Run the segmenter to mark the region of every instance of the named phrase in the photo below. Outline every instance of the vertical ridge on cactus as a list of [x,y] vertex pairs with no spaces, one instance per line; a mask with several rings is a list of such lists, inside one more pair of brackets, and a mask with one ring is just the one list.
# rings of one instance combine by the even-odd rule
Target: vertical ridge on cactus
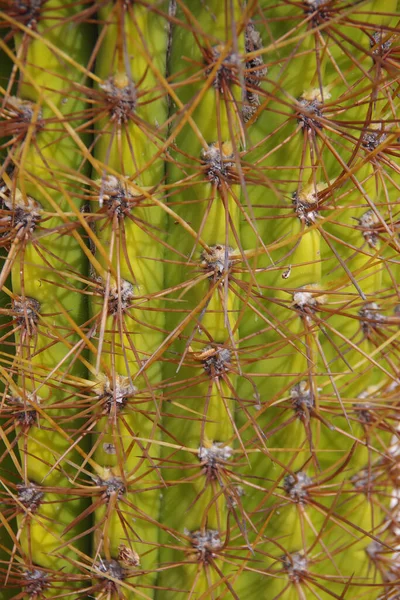
[[[165,547],[160,550],[160,561],[177,562],[160,575],[161,597],[173,597],[174,593],[166,588],[187,589],[193,594],[204,594],[211,585],[220,594],[219,582],[223,571],[215,564],[214,557],[224,553],[229,505],[238,495],[226,469],[233,452],[232,444],[237,435],[235,421],[235,391],[237,380],[234,365],[238,352],[237,318],[239,305],[232,278],[241,278],[235,268],[240,257],[240,190],[237,163],[240,159],[242,119],[240,113],[242,90],[239,82],[245,66],[239,57],[244,51],[244,33],[238,10],[219,11],[219,2],[210,2],[206,12],[200,2],[193,2],[189,11],[178,5],[173,29],[169,72],[180,101],[191,110],[196,129],[182,116],[184,123],[176,137],[173,158],[167,169],[167,184],[189,181],[187,186],[179,185],[172,198],[177,211],[197,229],[197,240],[175,228],[169,235],[176,256],[176,251],[191,258],[189,269],[185,264],[165,274],[168,286],[179,286],[176,297],[184,302],[171,323],[180,330],[179,354],[164,371],[174,379],[170,394],[171,407],[164,421],[168,437],[175,444],[163,454],[167,465],[171,465],[164,476],[168,487],[163,494],[162,519],[166,526]],[[184,322],[187,311],[201,303],[201,309],[185,328]],[[182,70],[182,51],[189,57],[187,68]],[[196,37],[188,26],[195,22],[199,31]],[[183,123],[173,118],[171,122],[172,131]],[[209,88],[204,90],[204,80],[211,82]],[[213,36],[220,41],[215,46]],[[183,449],[177,453],[176,445]]]
[[[160,473],[157,469],[160,431],[160,399],[155,387],[161,381],[161,369],[157,364],[136,380],[139,369],[162,341],[164,317],[157,293],[162,289],[164,245],[154,240],[156,232],[162,233],[166,225],[166,213],[152,199],[165,174],[162,157],[154,158],[161,149],[166,133],[157,129],[167,118],[167,100],[163,89],[168,36],[167,21],[152,8],[166,9],[166,3],[145,6],[107,6],[99,12],[99,37],[102,41],[96,59],[96,74],[101,77],[93,155],[101,161],[101,178],[97,182],[95,198],[100,208],[94,220],[94,253],[102,267],[94,276],[99,282],[99,296],[93,296],[92,309],[97,323],[94,335],[97,345],[95,360],[98,397],[106,404],[94,429],[97,438],[93,455],[100,468],[99,484],[105,486],[106,501],[95,512],[95,553],[111,561],[128,551],[137,555],[144,573],[134,581],[140,585],[154,584],[157,557]],[[121,561],[121,580],[127,576],[127,570]],[[100,247],[106,250],[106,255],[98,253]]]
[[[17,85],[18,96],[5,97],[6,117],[26,125],[25,131],[14,138],[4,164],[8,169],[3,176],[2,196],[4,241],[8,250],[0,278],[2,287],[11,274],[11,289],[7,290],[14,325],[15,357],[7,366],[6,387],[3,399],[11,410],[9,415],[14,421],[15,440],[9,448],[19,482],[10,489],[9,506],[13,506],[18,526],[10,551],[10,565],[6,572],[6,580],[12,580],[12,571],[19,570],[17,555],[23,557],[26,566],[20,576],[28,588],[40,586],[38,577],[31,575],[33,566],[69,572],[73,571],[77,551],[88,551],[88,539],[81,538],[72,551],[70,542],[72,534],[62,536],[65,525],[84,510],[86,501],[74,489],[72,482],[79,474],[78,464],[80,456],[75,447],[76,412],[69,406],[71,391],[67,376],[83,376],[82,366],[71,351],[79,341],[64,314],[78,323],[84,320],[85,306],[76,281],[85,268],[77,241],[67,233],[71,226],[70,214],[79,204],[79,196],[70,184],[69,175],[80,168],[81,158],[74,139],[60,132],[64,118],[72,128],[79,128],[86,99],[74,93],[74,82],[83,76],[76,65],[87,63],[91,43],[86,27],[69,28],[68,23],[77,13],[77,7],[64,7],[58,2],[49,3],[45,12],[35,16],[37,39],[31,39],[29,33],[14,31],[14,52],[21,65]],[[65,68],[47,45],[63,38],[64,51],[70,54],[72,62]],[[54,24],[50,12],[56,9],[59,22]],[[63,553],[56,555],[62,539]],[[67,292],[70,287],[77,289],[75,295]],[[78,524],[73,534],[77,536],[81,528]],[[63,428],[64,420],[69,420],[69,427]],[[87,447],[82,439],[81,452]]]
[[0,599],[193,600],[255,600],[395,600],[399,594],[399,418],[400,402],[399,197],[400,3],[394,0],[120,0],[4,0],[0,12]]

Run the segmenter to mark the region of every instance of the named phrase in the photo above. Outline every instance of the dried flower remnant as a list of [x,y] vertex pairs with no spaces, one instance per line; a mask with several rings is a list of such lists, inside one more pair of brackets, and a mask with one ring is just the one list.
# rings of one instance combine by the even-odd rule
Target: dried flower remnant
[[107,442],[102,444],[102,446],[105,453],[111,455],[116,455],[117,451],[116,448],[114,444],[109,442]]
[[359,314],[361,321],[361,326],[364,336],[370,338],[379,327],[379,325],[382,325],[386,320],[385,316],[380,313],[380,309],[379,305],[375,302],[368,302],[359,310]]
[[217,530],[207,530],[202,531],[190,532],[185,529],[185,534],[190,537],[192,546],[196,551],[198,562],[205,564],[207,564],[216,556],[223,545]]
[[393,583],[397,587],[396,583],[400,576],[400,549],[398,544],[389,549],[388,546],[374,539],[366,548],[365,551],[369,558],[379,570],[384,581],[388,583]]
[[209,375],[215,377],[221,377],[224,373],[228,371],[231,361],[231,352],[228,348],[220,347],[207,346],[201,354],[196,355],[196,358],[202,361],[205,372]]
[[379,236],[377,228],[380,224],[379,218],[374,211],[371,209],[367,211],[357,220],[363,236],[365,240],[371,248],[376,248],[378,244]]
[[[23,121],[27,123],[31,123],[35,112],[35,104],[29,100],[25,100],[21,99],[16,96],[8,96],[6,103],[6,110],[9,116],[14,118],[18,117]],[[41,109],[38,112],[38,122],[42,117]]]
[[307,382],[305,381],[301,381],[292,388],[290,393],[293,407],[298,417],[301,418],[307,417],[313,410],[315,406],[315,402],[314,395]]
[[[229,86],[232,81],[236,81],[238,77],[238,68],[240,64],[240,58],[236,53],[230,52],[223,59],[215,74],[213,85],[221,94],[223,94],[226,86]],[[210,75],[216,65],[220,60],[225,50],[224,45],[218,45],[210,49],[204,49],[204,53],[206,66],[205,72],[206,78]]]
[[110,476],[105,477],[94,477],[94,481],[97,486],[104,488],[104,492],[103,493],[105,498],[110,499],[110,497],[116,495],[119,499],[126,493],[126,487],[124,481],[119,477],[113,476],[109,470],[105,470],[110,472],[105,473]]
[[28,297],[19,297],[12,300],[12,309],[16,316],[16,321],[19,326],[28,328],[31,334],[34,332],[39,321],[40,309],[40,303],[36,299]]
[[366,402],[364,403],[354,404],[354,410],[357,416],[360,423],[365,427],[372,424],[376,421],[376,417],[374,413],[372,405]]
[[305,223],[305,225],[310,226],[315,223],[318,216],[318,203],[319,201],[318,194],[327,188],[327,184],[321,183],[316,185],[312,184],[303,188],[298,191],[293,193],[292,198],[292,202],[296,213],[301,222]]
[[0,197],[5,208],[3,208],[3,214],[0,219],[0,227],[8,232],[3,235],[3,239],[9,240],[10,234],[10,228],[12,228],[13,233],[12,237],[16,237],[21,240],[26,239],[33,233],[41,219],[41,207],[39,203],[30,196],[24,197],[20,190],[16,188],[15,194],[11,195],[4,187],[0,189]]
[[134,115],[137,103],[137,92],[136,87],[133,82],[129,80],[125,74],[120,74],[107,80],[99,86],[105,94],[105,98],[108,110],[110,112],[112,120],[116,121],[119,125],[127,123],[132,117]]
[[137,552],[123,544],[120,544],[118,551],[118,561],[123,565],[127,567],[136,567],[140,566],[140,558]]
[[[261,85],[263,78],[267,73],[267,68],[265,67],[262,54],[258,54],[255,56],[247,57],[246,62],[245,82],[246,88],[244,93],[242,111],[243,119],[245,123],[251,119],[257,111],[261,103],[260,102],[258,91]],[[246,25],[245,38],[245,45],[246,55],[250,54],[262,49],[263,45],[261,36],[251,21]]]
[[299,583],[304,577],[307,572],[308,564],[308,560],[303,554],[299,553],[295,553],[289,555],[282,558],[282,563],[285,570],[287,571],[289,578],[292,582]]
[[[8,404],[11,409],[13,414],[20,425],[27,428],[38,424],[38,414],[36,410],[29,401],[25,401],[23,397],[19,396],[8,396]],[[27,400],[33,401],[37,404],[40,404],[40,399],[37,395],[27,394]]]
[[111,577],[113,580],[122,581],[125,579],[126,575],[125,569],[123,567],[117,560],[113,559],[109,560],[101,559],[97,565],[96,568],[99,574],[99,578],[103,581],[106,588],[108,592],[112,593],[118,591],[118,584],[108,578]]
[[35,133],[43,128],[43,115],[41,109],[37,110],[36,105],[32,102],[28,100],[23,100],[15,96],[8,96],[4,107],[0,109],[2,133],[15,136],[13,140],[18,139],[22,140],[27,132],[30,125],[34,122],[35,128]]
[[[135,297],[133,284],[123,279],[120,279],[119,286],[115,283],[109,286],[107,297],[107,304],[108,314],[113,315],[119,314],[126,311],[130,308]],[[98,281],[101,282],[102,288],[102,293],[105,297],[106,291],[106,285],[102,278],[98,278]]]
[[109,175],[95,182],[100,191],[99,200],[99,204],[102,209],[104,205],[107,209],[107,214],[112,218],[115,214],[119,220],[129,214],[134,207],[140,204],[144,197],[129,181],[123,181],[112,175]]
[[370,41],[370,46],[372,50],[372,54],[376,56],[377,55],[382,56],[387,53],[391,49],[394,39],[392,35],[388,35],[387,32],[381,31],[374,32]]
[[207,149],[203,149],[201,153],[201,162],[207,177],[210,182],[218,187],[222,186],[222,182],[229,183],[232,178],[232,169],[234,168],[235,164],[232,146],[230,142],[225,142],[221,144],[215,143],[209,145]]
[[[256,56],[248,58],[246,62],[246,83],[256,87],[259,87],[263,76],[265,76],[267,72],[267,68],[264,64],[263,58],[261,54],[257,54]],[[249,22],[246,27],[245,36],[245,45],[246,53],[250,54],[262,49],[263,45],[260,33],[257,30],[253,22]]]
[[218,479],[218,471],[232,456],[233,450],[230,446],[226,445],[222,442],[213,442],[211,446],[207,447],[203,446],[199,448],[198,455],[199,459],[204,467],[206,474],[207,480],[210,481]]
[[285,476],[283,484],[283,488],[292,500],[301,504],[305,503],[309,494],[308,489],[309,486],[312,485],[312,479],[308,477],[306,473],[299,471],[293,475],[289,474]]
[[211,246],[209,250],[204,250],[201,255],[201,265],[204,270],[210,273],[210,280],[221,279],[224,273],[228,273],[235,262],[230,258],[234,251],[233,248],[220,244],[217,245]]
[[305,7],[304,11],[307,16],[310,14],[311,18],[309,22],[312,28],[316,28],[320,26],[330,19],[332,15],[332,11],[330,9],[330,5],[332,4],[332,0],[304,0]]
[[44,495],[43,491],[40,487],[33,483],[29,482],[28,485],[22,484],[17,484],[18,496],[17,494],[18,501],[32,513],[36,511],[40,505]]
[[95,384],[94,389],[98,394],[98,398],[104,400],[104,409],[106,414],[110,414],[114,409],[118,411],[124,408],[129,398],[134,396],[138,390],[131,382],[129,377],[116,374],[114,382],[105,375],[98,375],[98,383]]
[[369,468],[365,468],[360,470],[359,472],[352,476],[350,480],[354,487],[359,491],[361,491],[366,494],[370,494],[373,489],[374,483],[377,478],[377,474]]
[[315,312],[321,304],[323,304],[326,300],[326,296],[319,291],[316,285],[311,284],[298,289],[297,291],[293,293],[293,307],[301,313],[307,316],[311,313]]
[[49,587],[48,575],[43,571],[37,568],[26,570],[23,572],[24,584],[24,589],[25,593],[29,595],[30,598],[40,597],[43,592]]
[[246,495],[246,493],[243,487],[239,485],[235,485],[234,487],[230,487],[227,491],[226,496],[226,504],[229,509],[234,509],[240,505],[240,499]]
[[296,114],[298,123],[302,128],[305,131],[311,134],[317,129],[322,129],[323,125],[320,120],[323,116],[322,112],[324,101],[330,98],[330,94],[326,88],[322,88],[322,92],[320,89],[314,89],[307,92],[304,92],[298,101],[298,106]]
[[368,131],[364,132],[362,136],[362,146],[368,150],[372,152],[386,140],[388,136],[384,129],[384,125],[381,123],[377,124],[372,124]]
[[246,90],[244,97],[242,108],[242,115],[244,123],[246,123],[252,119],[257,112],[260,106],[261,106],[261,102],[258,94],[254,92]]
[[31,29],[35,29],[38,21],[40,17],[40,10],[45,1],[46,0],[15,0],[12,3],[13,13],[12,11],[12,16],[27,27]]

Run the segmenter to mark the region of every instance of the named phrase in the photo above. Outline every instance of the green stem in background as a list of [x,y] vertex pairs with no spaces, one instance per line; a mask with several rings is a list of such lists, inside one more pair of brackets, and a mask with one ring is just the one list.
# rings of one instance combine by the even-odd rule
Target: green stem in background
[[[95,256],[100,270],[94,271],[92,311],[97,323],[96,352],[92,357],[97,381],[94,390],[99,396],[101,413],[94,429],[93,456],[97,463],[97,483],[104,488],[105,501],[96,511],[95,554],[109,561],[134,556],[148,574],[134,581],[150,587],[154,582],[159,532],[157,524],[162,478],[158,469],[160,420],[160,397],[156,389],[162,378],[161,362],[156,364],[137,377],[138,371],[162,342],[164,329],[164,316],[161,302],[155,295],[163,288],[164,268],[163,260],[164,251],[165,211],[152,200],[164,178],[164,164],[161,154],[166,131],[167,105],[164,84],[168,38],[168,21],[160,11],[168,11],[167,3],[153,2],[126,5],[119,3],[107,5],[99,11],[99,37],[101,41],[96,58],[96,75],[101,79],[95,94],[96,127],[94,153],[102,166],[102,173],[95,173],[93,213],[97,212],[94,229]],[[126,590],[127,597],[137,596],[135,592]]]

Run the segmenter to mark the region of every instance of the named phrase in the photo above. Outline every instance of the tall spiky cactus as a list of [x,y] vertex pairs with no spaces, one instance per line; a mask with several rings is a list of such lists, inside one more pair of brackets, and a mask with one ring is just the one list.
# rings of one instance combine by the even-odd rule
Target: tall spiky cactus
[[195,599],[396,599],[399,585],[398,429],[399,407],[399,190],[398,143],[400,7],[397,0],[276,0],[112,0],[66,4],[57,0],[6,1],[1,7],[0,76],[1,271],[0,542],[0,598]]

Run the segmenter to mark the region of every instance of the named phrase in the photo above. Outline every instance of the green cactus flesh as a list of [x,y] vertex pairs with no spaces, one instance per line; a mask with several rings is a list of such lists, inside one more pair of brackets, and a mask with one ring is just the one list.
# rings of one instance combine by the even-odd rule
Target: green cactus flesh
[[112,0],[64,3],[60,0],[9,0],[0,6],[0,336],[0,599],[197,600],[232,598],[239,600],[396,600],[400,584],[399,429],[400,400],[399,197],[400,6],[398,0]]

